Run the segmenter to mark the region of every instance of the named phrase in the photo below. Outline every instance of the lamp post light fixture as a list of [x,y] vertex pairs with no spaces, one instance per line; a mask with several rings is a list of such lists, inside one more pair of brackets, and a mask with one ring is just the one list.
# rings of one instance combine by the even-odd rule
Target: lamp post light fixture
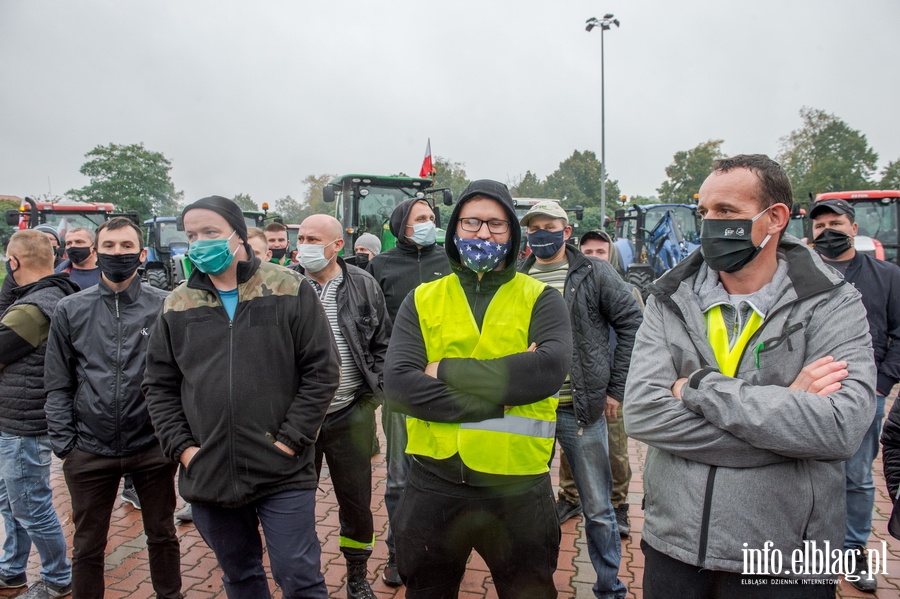
[[604,55],[603,33],[614,25],[618,28],[620,24],[619,20],[615,18],[613,14],[607,12],[601,20],[595,17],[589,18],[586,22],[586,31],[589,32],[596,27],[600,29],[601,33],[601,216],[602,222],[605,226],[606,220],[606,187],[605,132],[605,88]]

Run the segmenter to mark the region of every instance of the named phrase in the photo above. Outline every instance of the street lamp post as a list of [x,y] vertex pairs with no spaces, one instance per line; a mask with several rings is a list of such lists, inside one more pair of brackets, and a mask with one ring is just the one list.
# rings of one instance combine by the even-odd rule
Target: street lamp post
[[615,19],[613,14],[607,12],[601,20],[595,17],[589,18],[586,22],[586,31],[590,32],[594,27],[599,27],[601,32],[601,174],[601,212],[602,226],[606,225],[606,172],[605,168],[606,164],[605,155],[605,84],[604,61],[604,38],[603,33],[611,28],[612,24],[619,28],[620,24],[619,19]]

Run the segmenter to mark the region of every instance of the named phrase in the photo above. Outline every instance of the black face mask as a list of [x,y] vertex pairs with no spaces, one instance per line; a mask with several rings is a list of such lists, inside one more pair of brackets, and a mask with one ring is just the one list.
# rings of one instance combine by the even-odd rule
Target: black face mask
[[849,250],[852,246],[850,235],[836,229],[826,228],[814,241],[814,249],[826,258],[833,260]]
[[283,259],[287,251],[287,248],[282,248],[280,249],[270,249],[273,258],[279,261]]
[[87,260],[90,256],[91,248],[87,247],[76,247],[74,246],[67,249],[66,253],[68,257],[73,264],[80,264]]
[[133,275],[141,263],[140,258],[140,252],[133,254],[123,254],[119,255],[98,253],[97,256],[98,265],[103,275],[110,281],[114,283],[118,283],[123,282]]
[[8,278],[11,282],[14,287],[18,287],[18,283],[15,280],[14,275],[14,271],[11,266],[13,258],[18,262],[17,258],[10,257],[6,260],[5,264]]
[[767,210],[763,210],[752,219],[712,219],[704,218],[701,223],[701,231],[700,235],[701,251],[704,260],[711,269],[722,272],[731,273],[739,271],[756,257],[772,236],[768,234],[759,246],[754,246],[752,239],[752,224]]

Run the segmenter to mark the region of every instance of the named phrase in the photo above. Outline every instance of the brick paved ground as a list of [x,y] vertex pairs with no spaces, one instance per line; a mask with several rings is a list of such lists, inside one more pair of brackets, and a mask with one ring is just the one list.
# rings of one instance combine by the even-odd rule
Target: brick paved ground
[[[146,548],[139,512],[127,504],[119,503],[113,513],[107,559],[107,599],[154,597],[149,579]],[[590,588],[594,579],[584,540],[582,519],[578,517],[564,524],[558,571],[555,576],[561,599],[589,599],[592,595]],[[187,599],[225,597],[215,559],[192,525],[180,525],[178,529],[181,542],[184,588]],[[880,548],[882,540],[886,541],[889,553],[887,568],[889,575],[880,578],[876,596],[860,593],[843,581],[838,594],[842,598],[871,597],[900,599],[900,541],[893,540],[885,530],[891,507],[884,485],[880,457],[875,464],[877,494],[870,548]],[[337,506],[326,469],[318,496],[318,533],[323,545],[322,562],[330,597],[346,598],[344,562],[338,548]],[[640,512],[643,461],[646,447],[631,440],[630,453],[634,474],[630,497],[633,532],[631,538],[622,543],[623,554],[620,575],[629,588],[629,598],[640,599],[643,570],[643,557],[639,547],[643,519]],[[484,562],[475,554],[470,563],[460,594],[461,599],[497,598]],[[373,458],[375,487],[373,495],[376,535],[383,538],[386,527],[386,513],[383,502],[385,468],[383,455]],[[370,579],[378,599],[403,599],[405,592],[387,587],[381,582],[380,575],[386,556],[385,544],[379,543],[369,564]],[[57,511],[61,518],[71,547],[71,507],[59,463],[54,461],[52,477]],[[39,562],[33,551],[28,572],[30,583],[39,579]],[[23,591],[0,591],[0,597],[15,597]],[[273,597],[282,597],[276,589]]]

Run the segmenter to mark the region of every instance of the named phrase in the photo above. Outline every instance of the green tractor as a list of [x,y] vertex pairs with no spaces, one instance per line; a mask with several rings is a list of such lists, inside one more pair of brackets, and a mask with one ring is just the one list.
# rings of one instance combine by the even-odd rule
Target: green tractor
[[430,203],[435,214],[435,223],[438,228],[438,243],[444,244],[445,232],[441,229],[440,213],[434,199],[435,194],[439,194],[443,205],[451,206],[453,200],[451,190],[444,188],[433,188],[433,181],[426,178],[350,174],[336,177],[323,188],[324,202],[335,203],[335,216],[343,225],[345,254],[352,253],[356,239],[364,233],[370,233],[381,239],[382,251],[395,247],[397,241],[389,227],[390,216],[399,203],[414,197],[425,199],[431,195]]

